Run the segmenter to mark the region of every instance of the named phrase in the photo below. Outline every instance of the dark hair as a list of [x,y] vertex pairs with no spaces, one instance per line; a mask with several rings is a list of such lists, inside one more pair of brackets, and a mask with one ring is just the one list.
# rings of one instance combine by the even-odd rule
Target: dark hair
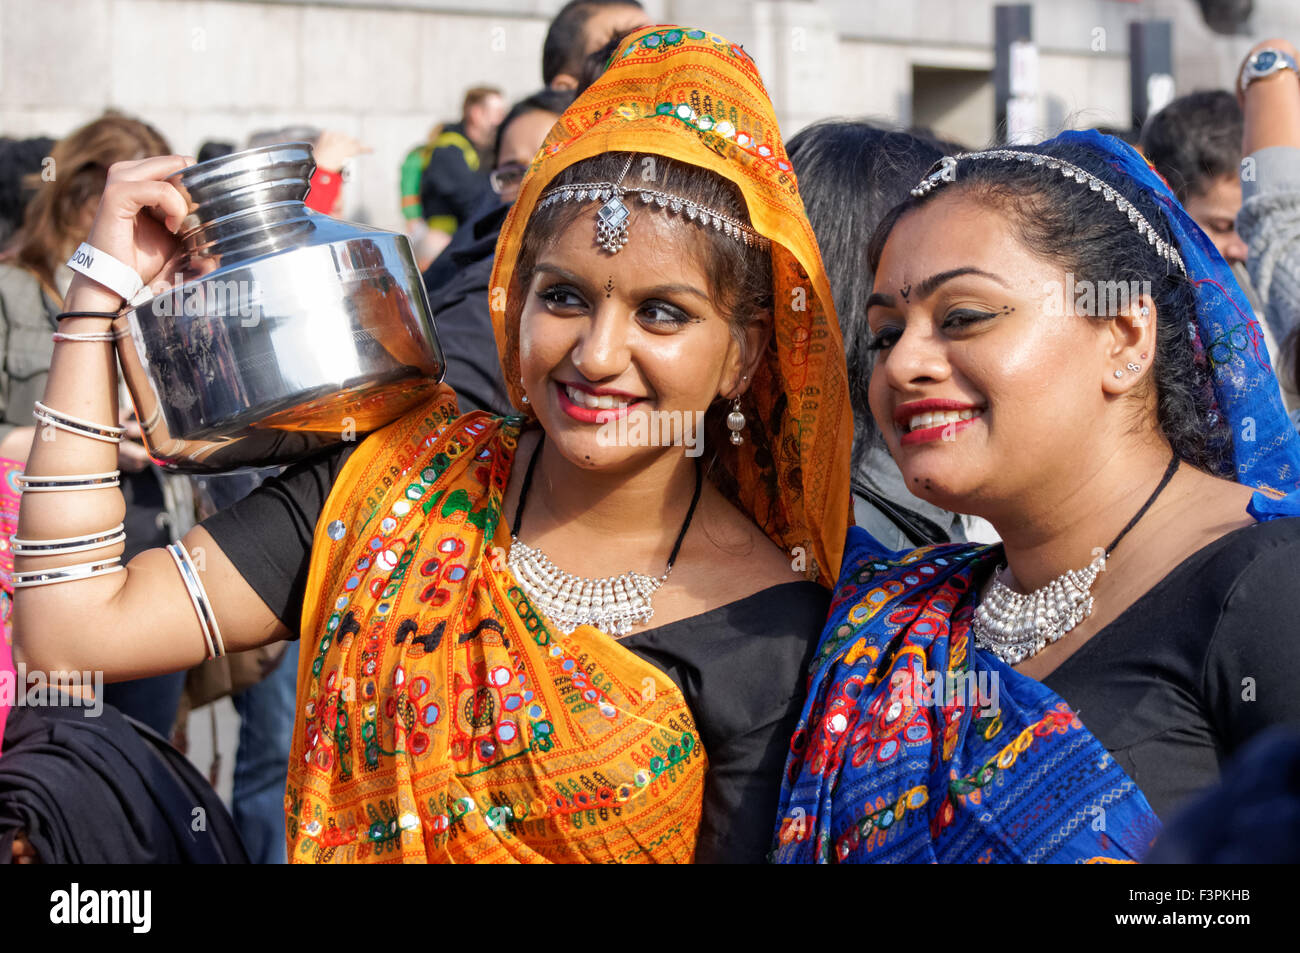
[[[1196,321],[1196,288],[1177,268],[1166,261],[1118,208],[1097,192],[1044,165],[989,159],[965,159],[958,164],[955,183],[940,186],[922,198],[910,198],[890,212],[872,237],[868,253],[873,270],[877,268],[892,228],[909,212],[936,197],[963,195],[1004,213],[1022,246],[1039,258],[1059,264],[1079,282],[1149,283],[1157,314],[1157,339],[1151,367],[1158,428],[1181,459],[1211,474],[1233,478],[1232,437],[1228,422],[1212,411],[1214,396],[1212,374],[1204,358],[1196,358],[1188,327]],[[1152,195],[1127,176],[1118,176],[1104,158],[1085,146],[1066,144],[1022,148],[1071,162],[1110,185],[1145,217],[1163,241],[1173,243],[1165,213]],[[1138,395],[1150,395],[1149,384]]]
[[77,129],[53,146],[50,155],[55,175],[48,181],[35,176],[36,192],[26,206],[22,228],[11,249],[18,264],[32,272],[49,288],[54,288],[54,267],[73,252],[77,241],[85,237],[76,233],[82,211],[89,202],[98,203],[105,186],[109,167],[116,162],[169,154],[170,149],[165,139],[150,125],[109,109],[99,118]]
[[1122,127],[1106,125],[1099,125],[1092,128],[1099,134],[1115,137],[1136,148],[1140,145],[1141,130],[1135,127]]
[[866,301],[872,290],[874,270],[866,255],[866,239],[889,210],[907,197],[909,192],[942,154],[938,147],[911,133],[894,131],[853,120],[829,120],[813,124],[792,137],[787,144],[788,155],[798,177],[802,198],[826,268],[844,343],[854,421],[854,468],[858,467],[867,449],[880,437],[867,401],[873,354],[866,319]]
[[626,37],[638,30],[634,29],[627,31],[616,31],[606,43],[586,57],[578,77],[577,93],[581,94],[603,75],[611,60]]
[[1145,122],[1141,132],[1141,151],[1164,179],[1181,202],[1207,191],[1219,177],[1237,174],[1242,157],[1244,117],[1235,96],[1225,91],[1200,91],[1175,99]]
[[576,91],[544,88],[515,103],[497,128],[493,153],[499,160],[503,136],[506,129],[515,119],[530,112],[539,111],[561,115],[576,98]]
[[571,0],[560,9],[551,22],[544,41],[542,59],[543,84],[549,87],[558,74],[567,72],[577,76],[583,68],[585,50],[583,33],[586,23],[598,8],[608,6],[627,6],[643,9],[639,0]]
[[0,138],[0,246],[4,245],[21,225],[25,208],[35,190],[28,177],[41,171],[43,159],[49,155],[55,140],[47,137],[24,139]]
[[200,163],[232,154],[237,150],[232,142],[209,140],[201,144],[195,160]]

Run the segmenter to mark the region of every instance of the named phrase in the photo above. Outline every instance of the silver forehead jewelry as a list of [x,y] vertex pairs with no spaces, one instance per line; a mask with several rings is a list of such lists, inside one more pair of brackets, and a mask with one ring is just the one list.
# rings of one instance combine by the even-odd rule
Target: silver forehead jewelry
[[579,625],[590,625],[617,638],[630,634],[634,625],[645,625],[653,616],[652,596],[668,579],[701,495],[703,469],[697,464],[694,494],[663,574],[656,577],[633,571],[596,579],[573,575],[560,570],[541,550],[527,545],[518,538],[526,499],[543,444],[540,439],[525,474],[513,525],[507,564],[530,603],[565,635],[571,635]]
[[665,191],[624,185],[624,181],[635,157],[631,154],[616,182],[580,183],[553,187],[544,192],[537,205],[538,210],[562,201],[599,201],[603,203],[597,211],[597,243],[609,253],[615,254],[628,242],[627,223],[631,213],[622,198],[629,193],[639,194],[642,203],[685,215],[687,219],[701,225],[709,225],[731,238],[762,249],[770,248],[770,242],[750,227],[729,216],[708,207]]
[[1175,452],[1160,483],[1141,508],[1104,551],[1082,570],[1070,570],[1038,589],[1026,594],[1017,592],[1004,584],[999,577],[1008,568],[1003,564],[985,596],[977,607],[972,622],[972,629],[977,647],[991,652],[1003,662],[1012,666],[1035,655],[1061,638],[1091,614],[1094,602],[1091,589],[1114,549],[1145,514],[1172,478],[1181,461]]
[[911,192],[914,197],[922,197],[942,184],[956,182],[957,161],[964,159],[989,159],[1025,162],[1035,166],[1046,166],[1098,193],[1125,215],[1162,258],[1174,265],[1186,276],[1187,272],[1180,254],[1174,246],[1160,238],[1146,217],[1111,186],[1099,178],[1074,164],[1041,154],[1014,150],[998,149],[943,157]]

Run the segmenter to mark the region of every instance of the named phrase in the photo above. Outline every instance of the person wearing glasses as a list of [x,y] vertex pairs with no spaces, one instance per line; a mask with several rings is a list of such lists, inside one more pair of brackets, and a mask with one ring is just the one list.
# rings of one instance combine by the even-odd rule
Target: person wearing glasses
[[489,286],[499,232],[530,163],[552,126],[576,96],[573,90],[542,89],[514,105],[499,127],[495,148],[496,162],[489,178],[496,204],[459,231],[449,248],[424,275],[434,321],[445,339],[456,343],[446,353],[446,381],[456,390],[463,410],[485,409],[502,415],[513,412],[500,366],[489,310]]

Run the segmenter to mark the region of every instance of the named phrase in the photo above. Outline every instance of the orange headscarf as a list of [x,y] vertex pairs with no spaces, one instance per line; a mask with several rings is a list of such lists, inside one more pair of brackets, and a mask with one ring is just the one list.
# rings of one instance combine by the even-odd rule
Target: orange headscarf
[[523,287],[514,269],[527,223],[547,185],[570,164],[608,151],[659,155],[709,169],[735,184],[743,194],[754,230],[771,241],[775,341],[755,374],[749,397],[758,417],[740,448],[727,445],[720,450],[721,463],[735,484],[721,487],[776,544],[804,560],[809,576],[830,587],[837,579],[850,510],[850,456],[853,427],[842,342],[828,282],[769,99],[753,61],[741,47],[705,30],[657,25],[625,38],[605,73],[572,104],[551,131],[533,163],[500,235],[492,282],[492,313],[504,375],[516,408],[530,412],[521,401],[518,335]]

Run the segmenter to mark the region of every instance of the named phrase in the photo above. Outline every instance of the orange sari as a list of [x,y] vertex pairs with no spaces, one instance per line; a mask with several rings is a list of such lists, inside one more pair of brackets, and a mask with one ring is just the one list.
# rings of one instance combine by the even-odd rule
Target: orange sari
[[504,564],[510,538],[500,512],[521,422],[477,412],[457,418],[454,396],[445,389],[427,404],[366,440],[349,459],[318,523],[303,618],[322,622],[303,634],[319,640],[300,654],[299,707],[287,800],[290,859],[316,862],[689,861],[693,856],[707,762],[686,703],[671,679],[648,663],[587,626],[561,638],[532,608]]
[[[523,420],[476,413],[457,418],[454,399],[445,388],[423,406],[368,438],[350,458],[331,491],[316,530],[302,624],[298,705],[286,800],[289,856],[304,862],[691,861],[694,852],[708,761],[682,693],[664,673],[590,626],[561,637],[535,612],[505,566],[510,534],[502,524],[502,499]],[[712,169],[742,188],[755,229],[772,241],[774,339],[750,389],[754,415],[743,446],[719,449],[720,488],[813,578],[830,587],[838,573],[849,510],[849,451],[853,432],[842,346],[825,275],[758,71],[744,51],[705,31],[657,26],[627,38],[604,76],[577,100],[552,131],[526,179],[498,243],[492,300],[500,357],[518,407],[518,317],[523,289],[514,267],[522,232],[546,183],[571,163],[610,149],[660,154]]]

